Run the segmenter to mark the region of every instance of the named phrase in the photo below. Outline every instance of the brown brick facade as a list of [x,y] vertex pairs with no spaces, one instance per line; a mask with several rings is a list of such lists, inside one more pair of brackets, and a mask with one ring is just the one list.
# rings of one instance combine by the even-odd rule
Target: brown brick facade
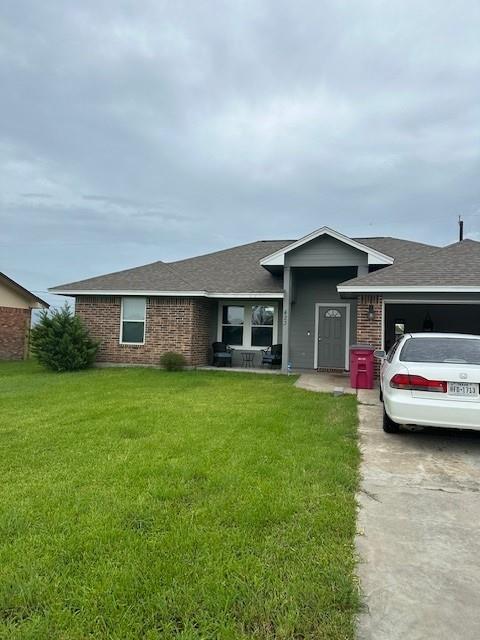
[[28,342],[31,313],[31,309],[25,309],[0,306],[0,360],[21,360],[25,358],[28,350]]
[[[357,343],[362,344],[370,344],[376,349],[382,349],[383,300],[382,296],[376,295],[365,295],[359,297],[357,307]],[[371,304],[373,306],[374,316],[373,320],[369,320],[369,308]],[[379,361],[375,360],[375,370],[377,376],[379,372]]]
[[[357,343],[369,343],[377,349],[381,349],[382,333],[382,296],[374,295],[359,296],[357,308]],[[375,317],[373,321],[369,319],[369,308],[372,304]]]
[[84,322],[93,339],[101,341],[96,361],[105,363],[140,364],[159,365],[161,354],[169,350],[182,353],[191,367],[207,364],[209,355],[209,329],[214,308],[210,301],[197,298],[147,297],[145,337],[145,345],[136,345],[120,344],[121,297],[107,296],[80,296],[76,298],[75,312]]

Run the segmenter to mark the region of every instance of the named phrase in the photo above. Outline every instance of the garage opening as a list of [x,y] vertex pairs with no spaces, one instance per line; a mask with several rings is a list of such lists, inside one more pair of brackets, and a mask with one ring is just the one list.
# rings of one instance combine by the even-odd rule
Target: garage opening
[[442,303],[389,303],[385,300],[385,317],[384,338],[385,350],[389,349],[398,337],[404,333],[428,331],[440,332],[480,334],[480,304],[470,303],[463,304],[455,303],[450,304]]

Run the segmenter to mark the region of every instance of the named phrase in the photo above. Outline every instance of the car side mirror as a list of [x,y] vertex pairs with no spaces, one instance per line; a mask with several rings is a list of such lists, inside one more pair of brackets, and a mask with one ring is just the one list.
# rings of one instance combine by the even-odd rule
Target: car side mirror
[[386,354],[385,350],[375,350],[374,353],[374,357],[381,360],[385,359],[386,355]]

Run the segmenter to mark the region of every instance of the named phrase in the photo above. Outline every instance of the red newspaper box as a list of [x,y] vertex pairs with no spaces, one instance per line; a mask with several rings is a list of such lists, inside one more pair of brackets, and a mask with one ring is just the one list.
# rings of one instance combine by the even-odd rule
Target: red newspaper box
[[372,389],[374,386],[374,353],[375,349],[370,345],[350,345],[350,375],[351,387],[357,389]]

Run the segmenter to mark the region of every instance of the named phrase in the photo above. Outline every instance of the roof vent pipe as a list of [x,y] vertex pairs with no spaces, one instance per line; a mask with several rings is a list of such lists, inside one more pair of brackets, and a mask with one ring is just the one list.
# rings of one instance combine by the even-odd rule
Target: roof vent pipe
[[460,242],[463,241],[464,237],[464,222],[461,217],[460,215],[459,217],[459,240]]

